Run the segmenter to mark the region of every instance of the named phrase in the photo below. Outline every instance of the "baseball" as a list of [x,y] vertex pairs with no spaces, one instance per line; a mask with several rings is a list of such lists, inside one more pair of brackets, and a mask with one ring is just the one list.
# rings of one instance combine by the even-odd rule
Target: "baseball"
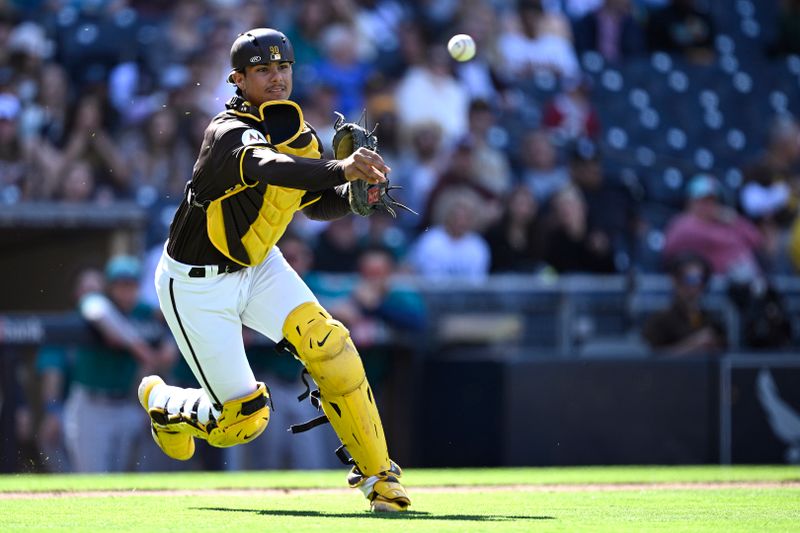
[[476,50],[475,42],[471,36],[466,34],[456,34],[449,41],[447,47],[450,54],[455,60],[462,62],[470,60],[474,57]]

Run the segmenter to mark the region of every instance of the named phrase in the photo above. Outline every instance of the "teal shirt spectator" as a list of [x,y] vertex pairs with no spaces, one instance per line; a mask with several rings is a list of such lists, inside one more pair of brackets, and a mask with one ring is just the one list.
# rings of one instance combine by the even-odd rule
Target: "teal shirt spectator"
[[[95,392],[122,397],[130,394],[134,389],[137,379],[138,364],[131,353],[125,349],[112,348],[99,342],[90,346],[81,346],[76,349],[75,358],[73,381]],[[124,316],[140,331],[153,326],[154,309],[145,304],[139,302],[129,314]],[[86,304],[88,298],[99,296],[93,293],[82,298],[79,307]]]

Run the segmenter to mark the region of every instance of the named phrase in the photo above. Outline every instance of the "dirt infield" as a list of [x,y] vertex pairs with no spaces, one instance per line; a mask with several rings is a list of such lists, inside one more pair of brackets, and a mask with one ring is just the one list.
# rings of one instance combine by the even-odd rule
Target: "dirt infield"
[[[745,482],[653,483],[557,484],[525,485],[433,486],[410,487],[410,493],[459,493],[524,491],[529,492],[597,492],[620,491],[681,490],[766,489],[800,489],[800,481],[770,482]],[[161,489],[54,491],[34,491],[0,492],[0,500],[19,499],[38,499],[68,497],[99,498],[141,496],[238,496],[247,497],[258,496],[349,493],[352,489],[346,488],[273,488],[236,489],[216,488],[215,489],[169,490]]]

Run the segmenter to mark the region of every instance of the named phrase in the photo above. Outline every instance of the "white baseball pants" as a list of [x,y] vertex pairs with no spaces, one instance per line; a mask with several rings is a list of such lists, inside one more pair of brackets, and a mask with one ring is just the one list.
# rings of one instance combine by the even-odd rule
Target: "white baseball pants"
[[316,298],[299,276],[287,263],[276,245],[261,264],[231,273],[217,273],[217,266],[204,266],[206,277],[190,277],[188,273],[194,266],[177,262],[168,255],[165,247],[154,278],[161,309],[183,355],[213,406],[220,406],[230,400],[240,398],[255,391],[256,380],[247,360],[242,335],[243,324],[277,342],[283,338],[282,328],[286,318],[293,309],[306,302],[317,302]]

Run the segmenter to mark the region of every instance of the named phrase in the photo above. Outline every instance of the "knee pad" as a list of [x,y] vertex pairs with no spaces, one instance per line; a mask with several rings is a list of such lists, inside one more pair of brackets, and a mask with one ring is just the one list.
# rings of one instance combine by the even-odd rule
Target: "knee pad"
[[318,303],[310,302],[297,307],[287,318],[283,330],[284,337],[294,347],[298,359],[303,363],[323,394],[338,396],[347,394],[359,388],[366,378],[362,361],[350,337],[349,332],[342,323],[334,319]]

